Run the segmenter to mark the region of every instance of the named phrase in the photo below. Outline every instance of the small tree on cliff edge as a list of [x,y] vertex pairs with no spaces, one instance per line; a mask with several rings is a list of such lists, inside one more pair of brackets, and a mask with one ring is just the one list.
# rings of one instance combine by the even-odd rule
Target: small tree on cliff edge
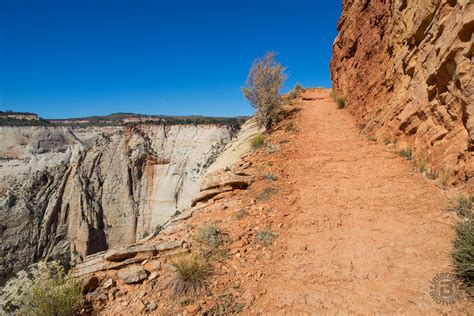
[[257,58],[254,62],[251,68],[245,85],[242,89],[244,95],[252,106],[256,109],[256,119],[258,124],[269,130],[276,121],[276,112],[281,103],[280,90],[282,85],[286,78],[286,74],[284,74],[285,68],[275,60],[276,53],[272,52],[267,52],[264,57]]

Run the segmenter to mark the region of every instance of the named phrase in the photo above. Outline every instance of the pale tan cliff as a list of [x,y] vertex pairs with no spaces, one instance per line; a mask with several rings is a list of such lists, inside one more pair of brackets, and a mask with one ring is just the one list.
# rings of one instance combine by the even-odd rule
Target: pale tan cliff
[[347,107],[356,117],[362,129],[368,134],[377,135],[379,139],[398,140],[400,147],[413,147],[416,158],[427,156],[431,168],[440,174],[446,172],[449,176],[449,184],[474,186],[474,110],[473,55],[474,3],[469,0],[413,0],[375,1],[343,0],[343,14],[338,24],[339,34],[334,42],[331,69],[333,88],[340,91],[346,99]]
[[47,256],[77,263],[85,256],[113,247],[132,243],[152,233],[178,211],[188,207],[199,189],[202,175],[229,141],[235,132],[232,127],[217,125],[150,125],[144,124],[128,127],[82,128],[74,129],[63,127],[4,127],[0,128],[0,243],[0,277]]

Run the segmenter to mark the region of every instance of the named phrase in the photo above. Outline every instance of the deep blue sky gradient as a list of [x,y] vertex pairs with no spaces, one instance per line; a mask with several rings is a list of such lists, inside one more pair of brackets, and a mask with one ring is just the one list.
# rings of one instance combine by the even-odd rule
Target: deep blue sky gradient
[[284,91],[289,90],[297,81],[306,86],[331,86],[329,75],[329,63],[332,43],[337,33],[336,25],[341,9],[341,0],[232,1],[136,0],[56,0],[0,0],[0,110],[32,111],[46,118],[59,118],[108,114],[114,112],[179,115],[197,114],[217,116],[247,115],[254,112],[240,93],[253,59],[269,50],[279,52],[278,59],[286,67],[289,75]]

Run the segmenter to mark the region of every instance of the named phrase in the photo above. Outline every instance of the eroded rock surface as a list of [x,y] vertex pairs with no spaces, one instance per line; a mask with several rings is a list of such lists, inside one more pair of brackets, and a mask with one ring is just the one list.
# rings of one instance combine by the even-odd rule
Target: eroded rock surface
[[375,134],[381,138],[395,138],[413,148],[417,157],[427,156],[432,168],[440,173],[448,173],[451,185],[467,183],[472,189],[474,185],[474,106],[473,59],[474,3],[469,0],[421,0],[367,1],[343,0],[343,14],[338,23],[339,34],[334,43],[331,73],[334,88],[344,95],[348,107],[358,120],[365,132]]
[[114,247],[132,244],[152,233],[178,211],[189,207],[193,198],[199,190],[202,176],[235,133],[232,127],[216,125],[153,125],[144,124],[132,126],[76,128],[56,127],[0,127],[0,277],[5,277],[11,272],[47,256],[78,263],[86,256]]

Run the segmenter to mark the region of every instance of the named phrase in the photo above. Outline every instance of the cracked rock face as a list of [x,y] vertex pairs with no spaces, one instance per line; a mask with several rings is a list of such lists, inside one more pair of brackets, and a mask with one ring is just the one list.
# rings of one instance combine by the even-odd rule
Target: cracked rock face
[[334,42],[331,74],[334,89],[339,90],[346,99],[347,108],[355,115],[364,131],[381,137],[396,138],[413,148],[416,156],[427,156],[431,167],[438,172],[448,172],[450,184],[458,185],[466,183],[469,187],[474,188],[474,110],[473,55],[474,3],[469,0],[395,0],[391,1],[343,0],[343,14],[338,23],[339,34]]
[[74,129],[62,127],[0,127],[0,277],[5,277],[13,271],[47,256],[77,263],[85,256],[117,246],[131,244],[150,234],[178,211],[190,206],[193,197],[198,193],[202,175],[229,141],[234,132],[230,127],[210,125],[144,125],[129,127],[95,127]]

